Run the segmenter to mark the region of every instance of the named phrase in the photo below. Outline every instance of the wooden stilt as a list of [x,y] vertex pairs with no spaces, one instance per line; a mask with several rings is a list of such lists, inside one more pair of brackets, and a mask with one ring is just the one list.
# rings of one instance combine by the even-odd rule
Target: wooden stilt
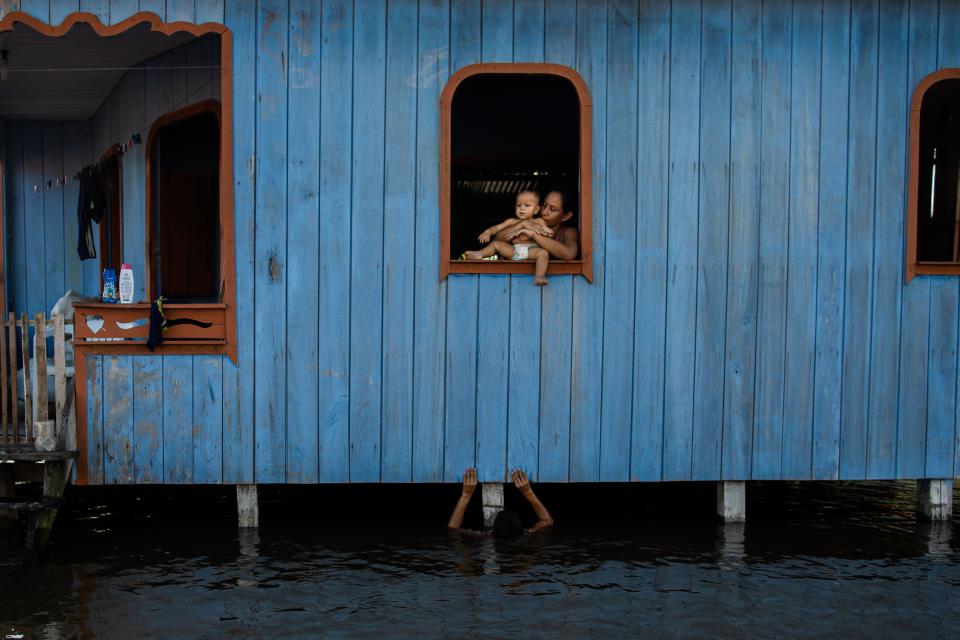
[[744,522],[746,518],[745,495],[745,482],[741,481],[722,481],[717,483],[717,515],[725,522]]
[[497,514],[504,509],[504,485],[501,483],[482,483],[481,487],[483,511],[484,525],[487,529],[492,527]]
[[238,513],[238,528],[257,528],[259,519],[258,506],[257,485],[253,484],[248,484],[244,485],[236,485]]
[[917,501],[917,511],[923,518],[934,521],[945,521],[950,520],[952,513],[953,479],[924,479],[917,481],[916,491]]

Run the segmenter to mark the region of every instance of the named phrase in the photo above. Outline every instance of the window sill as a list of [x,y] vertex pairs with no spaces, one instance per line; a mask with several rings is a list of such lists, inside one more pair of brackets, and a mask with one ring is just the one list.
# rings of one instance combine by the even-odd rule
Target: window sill
[[[534,274],[534,263],[530,261],[493,260],[467,261],[451,260],[448,264],[447,274]],[[590,282],[592,282],[592,273],[588,260],[575,260],[567,261],[551,260],[548,267],[547,275],[582,275]],[[441,274],[441,280],[446,275]]]
[[946,262],[925,262],[923,263],[916,263],[908,266],[905,279],[907,284],[916,276],[932,275],[937,276],[960,276],[960,263]]

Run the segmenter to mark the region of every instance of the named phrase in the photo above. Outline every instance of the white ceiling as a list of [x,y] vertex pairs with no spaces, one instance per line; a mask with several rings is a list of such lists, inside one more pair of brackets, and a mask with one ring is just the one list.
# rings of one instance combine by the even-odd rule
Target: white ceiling
[[41,34],[18,21],[10,31],[0,32],[0,49],[8,50],[8,78],[0,82],[0,117],[12,119],[61,120],[84,120],[91,117],[130,67],[194,39],[188,32],[178,32],[169,36],[151,30],[150,23],[141,23],[118,35],[107,37],[98,36],[88,24],[78,23],[64,36],[52,37]]

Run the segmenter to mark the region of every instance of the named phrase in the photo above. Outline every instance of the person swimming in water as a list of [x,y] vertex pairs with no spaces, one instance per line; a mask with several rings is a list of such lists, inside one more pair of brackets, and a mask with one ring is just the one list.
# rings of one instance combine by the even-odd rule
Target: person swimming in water
[[495,537],[514,537],[526,533],[533,533],[552,527],[554,523],[552,516],[534,493],[532,487],[523,470],[515,469],[511,474],[514,485],[531,505],[538,520],[532,527],[524,529],[519,513],[512,510],[506,509],[498,513],[494,521],[492,530],[480,532],[473,530],[461,528],[465,511],[477,486],[477,473],[475,468],[467,468],[464,473],[462,491],[448,524],[448,529],[452,531],[484,535],[491,535]]

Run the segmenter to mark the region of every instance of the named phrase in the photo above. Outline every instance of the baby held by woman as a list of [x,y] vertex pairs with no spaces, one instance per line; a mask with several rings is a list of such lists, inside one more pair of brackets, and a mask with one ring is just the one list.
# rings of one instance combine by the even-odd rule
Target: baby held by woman
[[[468,260],[482,260],[498,254],[504,258],[512,260],[535,260],[535,285],[542,286],[547,284],[546,274],[550,256],[549,252],[534,241],[536,235],[552,239],[557,232],[542,221],[538,216],[541,210],[540,194],[533,190],[523,190],[517,194],[515,204],[515,216],[485,230],[479,235],[478,240],[487,245],[478,251],[466,251],[464,257]],[[497,240],[498,234],[506,240]]]

